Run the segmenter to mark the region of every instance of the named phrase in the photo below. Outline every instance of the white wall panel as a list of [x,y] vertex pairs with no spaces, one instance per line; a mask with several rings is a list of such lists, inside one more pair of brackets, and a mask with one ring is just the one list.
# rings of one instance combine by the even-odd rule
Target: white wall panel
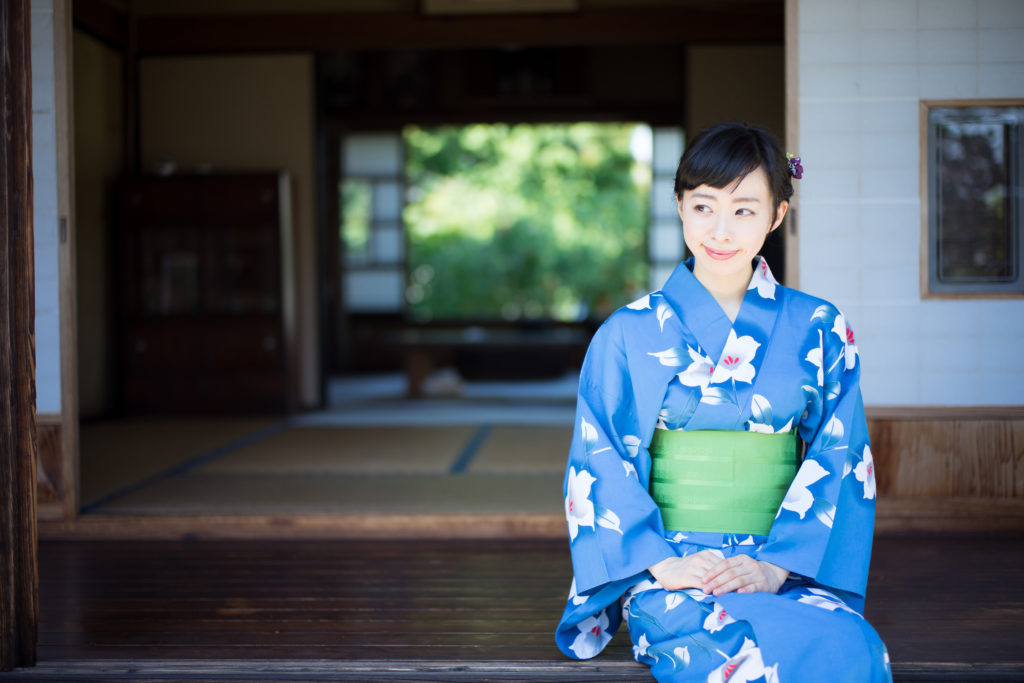
[[[800,278],[802,290],[831,300],[850,316],[863,362],[862,387],[868,405],[1024,405],[1024,354],[1019,354],[1019,340],[1024,334],[1024,301],[1017,299],[922,299],[919,282],[921,225],[919,99],[1024,98],[1024,0],[860,0],[801,0],[799,8],[799,149],[807,174],[798,184],[800,207]],[[851,41],[857,45],[856,58],[851,61]],[[835,44],[836,55],[824,54]]]
[[978,31],[973,29],[959,30],[933,30],[923,31],[919,34],[918,49],[918,58],[921,63],[928,64],[969,63],[976,61],[978,57]]
[[977,3],[973,0],[918,0],[918,27],[923,30],[928,29],[933,29],[973,27],[977,25],[978,17],[978,10]]
[[1013,28],[1024,28],[1024,3],[1019,0],[978,0],[978,23],[979,27]]

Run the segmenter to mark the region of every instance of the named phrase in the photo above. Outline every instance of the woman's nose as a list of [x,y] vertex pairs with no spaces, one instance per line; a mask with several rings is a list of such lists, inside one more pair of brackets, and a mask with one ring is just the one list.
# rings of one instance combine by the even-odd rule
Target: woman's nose
[[718,241],[727,241],[731,239],[731,232],[729,228],[728,218],[725,214],[720,214],[715,217],[715,221],[712,230],[712,234]]

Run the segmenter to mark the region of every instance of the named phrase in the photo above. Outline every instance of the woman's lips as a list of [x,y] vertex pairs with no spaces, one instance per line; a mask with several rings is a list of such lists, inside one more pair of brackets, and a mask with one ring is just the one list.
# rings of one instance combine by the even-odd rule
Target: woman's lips
[[728,251],[720,251],[712,249],[706,246],[703,247],[709,257],[715,260],[728,260],[738,253],[738,250]]

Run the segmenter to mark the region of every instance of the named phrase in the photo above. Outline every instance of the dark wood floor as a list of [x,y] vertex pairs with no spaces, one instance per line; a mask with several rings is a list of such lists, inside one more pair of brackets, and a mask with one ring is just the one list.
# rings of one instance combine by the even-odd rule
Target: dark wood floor
[[[565,542],[519,540],[478,542],[325,541],[321,542],[42,542],[40,549],[40,666],[4,676],[16,680],[651,680],[645,669],[632,662],[629,643],[621,634],[597,661],[583,663],[567,661],[556,649],[552,636],[571,578]],[[1024,681],[1024,539],[1021,535],[882,536],[876,540],[867,615],[889,646],[896,681]]]

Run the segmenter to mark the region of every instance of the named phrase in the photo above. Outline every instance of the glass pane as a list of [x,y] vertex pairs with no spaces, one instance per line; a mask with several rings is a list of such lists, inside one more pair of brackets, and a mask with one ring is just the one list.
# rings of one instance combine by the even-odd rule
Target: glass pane
[[139,254],[143,279],[140,293],[142,313],[149,315],[200,313],[201,304],[200,295],[201,246],[198,231],[186,228],[174,229],[140,231],[139,237]]
[[361,133],[347,136],[343,150],[343,163],[342,170],[345,175],[362,175],[399,176],[402,171],[402,139],[398,133]]
[[401,224],[396,223],[392,225],[378,225],[374,235],[374,261],[381,264],[393,264],[402,262],[404,247],[404,234]]
[[679,128],[654,128],[653,133],[653,172],[658,175],[669,175],[674,177],[679,161],[684,149],[684,140],[683,131]]
[[206,308],[209,312],[226,313],[274,312],[280,308],[278,247],[275,233],[270,231],[254,229],[211,229],[204,234],[207,252],[206,263],[210,265],[206,290]]
[[373,189],[373,214],[375,219],[379,221],[396,221],[400,219],[403,206],[402,188],[399,182],[377,181]]
[[361,179],[346,179],[340,183],[341,224],[340,229],[343,260],[350,263],[361,263],[367,260],[369,250],[372,198],[372,187],[369,181]]
[[1013,282],[1019,276],[1017,229],[1013,220],[1012,172],[1014,129],[1015,123],[997,110],[985,108],[935,109],[930,114],[934,127],[936,168],[935,181],[936,210],[937,281],[946,284],[995,283]]
[[345,273],[344,278],[345,305],[348,310],[361,312],[374,311],[401,311],[405,294],[405,275],[400,269],[375,269],[373,270],[358,270]]

